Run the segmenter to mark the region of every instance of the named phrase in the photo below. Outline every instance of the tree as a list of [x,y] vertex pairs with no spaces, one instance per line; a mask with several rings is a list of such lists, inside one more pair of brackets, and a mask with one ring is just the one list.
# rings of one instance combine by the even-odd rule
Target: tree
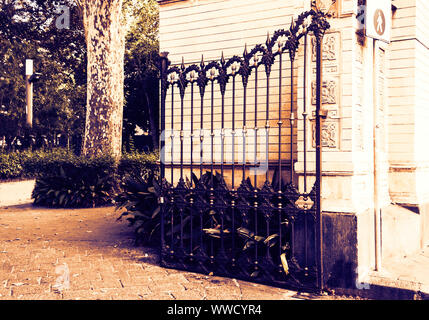
[[[0,139],[4,134],[9,143],[16,135],[24,135],[27,131],[25,127],[25,88],[24,63],[26,58],[34,59],[35,70],[42,73],[42,79],[34,85],[34,125],[31,134],[44,135],[51,138],[60,133],[68,141],[74,141],[74,150],[80,152],[85,129],[87,105],[91,101],[88,115],[93,115],[87,127],[87,141],[103,141],[103,134],[113,136],[94,121],[101,122],[103,117],[95,117],[94,113],[104,104],[96,103],[96,96],[109,100],[107,105],[115,103],[110,97],[112,90],[108,90],[99,83],[102,79],[113,85],[122,82],[113,80],[110,75],[122,74],[122,68],[103,52],[101,59],[109,66],[115,64],[117,71],[109,70],[103,72],[103,66],[92,71],[92,75],[87,74],[87,45],[84,27],[84,2],[94,11],[86,14],[95,20],[97,9],[104,20],[109,13],[99,5],[111,5],[109,1],[103,1],[49,0],[0,0],[0,81]],[[158,105],[157,70],[155,66],[154,59],[158,51],[158,3],[154,0],[123,0],[122,18],[117,14],[117,20],[122,19],[119,30],[125,34],[126,52],[117,55],[118,59],[124,58],[125,70],[124,89],[117,89],[119,97],[124,96],[124,121],[123,126],[126,137],[134,134],[137,125],[150,133],[157,143]],[[58,9],[64,6],[69,10],[70,28],[58,28],[57,23],[63,12]],[[95,41],[89,44],[108,42],[109,35],[103,31],[104,38],[93,34]],[[87,80],[95,79],[91,84],[92,98],[87,97]],[[88,153],[101,153],[87,144]],[[103,148],[102,154],[112,152],[110,146]],[[99,20],[103,27],[112,30],[103,20]],[[91,65],[96,67],[100,63],[92,58]],[[118,110],[116,119],[122,117],[122,113]],[[94,71],[100,72],[100,77],[94,76]],[[121,145],[117,137],[115,145]],[[101,145],[110,145],[105,140]],[[122,148],[116,147],[117,153]],[[118,129],[116,137],[120,136]]]
[[[9,0],[0,0],[0,67],[0,137],[4,135],[9,143],[15,136],[29,133],[36,135],[45,135],[51,139],[57,134],[61,134],[71,140],[79,141],[83,131],[86,79],[86,50],[81,16],[76,5],[73,0],[66,0],[61,3],[67,6],[70,12],[70,29],[57,29],[55,21],[59,14],[57,1],[29,0],[25,1]],[[30,133],[24,125],[25,113],[25,91],[24,62],[26,58],[34,58],[35,70],[42,73],[42,80],[36,83],[34,87],[34,126]]]
[[125,32],[123,25],[122,10],[123,0],[78,0],[82,11],[87,51],[87,104],[83,153],[87,156],[94,156],[110,154],[116,158],[120,158],[122,146],[122,128],[124,93],[124,66]]
[[124,5],[125,16],[128,17],[125,53],[125,94],[124,117],[124,140],[133,135],[137,126],[149,133],[152,140],[152,148],[158,148],[159,131],[158,84],[158,70],[156,65],[156,61],[159,51],[158,30],[159,26],[158,3],[154,0],[125,0]]

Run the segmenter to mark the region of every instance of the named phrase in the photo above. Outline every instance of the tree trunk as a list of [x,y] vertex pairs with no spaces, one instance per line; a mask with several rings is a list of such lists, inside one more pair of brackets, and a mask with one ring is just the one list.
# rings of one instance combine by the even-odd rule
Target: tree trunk
[[116,160],[120,160],[121,152],[124,93],[124,33],[122,21],[122,0],[81,0],[87,48],[87,104],[83,153],[87,157],[111,154]]

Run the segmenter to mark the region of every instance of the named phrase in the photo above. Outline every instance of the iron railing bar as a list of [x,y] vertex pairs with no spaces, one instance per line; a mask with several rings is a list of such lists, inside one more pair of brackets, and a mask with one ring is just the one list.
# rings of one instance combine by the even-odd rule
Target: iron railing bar
[[194,200],[193,177],[193,147],[194,139],[193,141],[194,131],[194,79],[191,74],[191,78],[191,126],[190,131],[191,129],[190,142],[190,189],[191,187],[190,202],[190,242],[189,246],[190,250],[189,253],[192,259],[193,253],[193,228]]
[[235,70],[233,70],[232,79],[232,178],[231,176],[232,182],[232,199],[231,203],[232,221],[232,226],[231,230],[232,236],[232,249],[231,253],[232,257],[232,266],[235,267],[235,196],[236,198],[235,189],[235,97],[236,81],[236,77]]
[[194,134],[194,81],[192,81],[191,84],[191,125],[190,132],[191,130],[190,139],[190,184],[192,188],[193,182],[193,178],[192,180],[193,172],[193,162],[194,138],[193,140]]
[[[303,78],[303,140],[303,150],[304,156],[303,154],[304,170],[304,193],[307,194],[307,158],[306,151],[307,153],[306,142],[306,129],[307,131],[306,122],[307,113],[306,110],[306,91],[307,69],[307,35],[305,35],[304,40],[304,60],[303,73],[304,71]],[[306,210],[304,213],[304,230],[305,246],[304,250],[305,260],[305,265],[304,269],[305,271],[305,275],[308,276],[308,240],[307,242],[308,236],[308,213]],[[306,196],[304,200],[308,200]]]
[[183,96],[181,93],[181,107],[180,126],[180,169],[180,181],[184,180],[183,179],[183,151],[184,143],[183,145],[184,135],[183,131],[184,129],[184,113],[183,115],[184,110],[183,105],[184,107]]
[[291,87],[290,95],[291,99],[290,104],[290,167],[291,165],[290,172],[290,180],[292,185],[294,182],[293,158],[293,143],[294,139],[293,138],[294,118],[294,84],[293,73],[294,59],[290,59],[291,65],[291,70],[290,68],[291,76],[291,82],[290,89]]
[[174,160],[173,162],[174,148],[174,116],[173,118],[174,110],[174,83],[172,83],[171,86],[171,131],[170,135],[171,137],[171,157],[170,161],[171,167],[171,183],[173,186],[174,182],[174,177],[173,166]]
[[232,189],[234,192],[235,186],[235,74],[233,74],[232,81],[232,133],[231,131],[232,139]]
[[[277,196],[278,202],[278,213],[279,235],[279,258],[283,253],[283,249],[282,240],[283,238],[282,229],[282,172],[281,146],[282,134],[281,136],[282,130],[282,71],[282,57],[283,55],[281,51],[281,47],[279,44],[279,102],[279,106],[278,110],[279,114],[278,127],[279,134],[278,139],[278,198]],[[283,266],[280,260],[279,269],[279,273],[283,272]]]
[[258,91],[258,68],[256,65],[255,70],[255,81],[254,108],[254,187],[256,190],[257,186],[257,169],[256,171],[257,163],[257,156],[258,148],[257,150],[258,130]]
[[225,115],[225,94],[226,93],[222,92],[221,109],[221,134],[220,132],[221,138],[221,175],[223,178],[224,172],[224,151],[225,137],[224,133],[225,125],[224,127]]
[[[214,102],[213,97],[214,99],[214,77],[212,77],[211,80],[211,165],[210,188],[210,209],[213,210],[214,200],[214,176],[213,178],[214,170],[214,130],[213,124],[214,126]],[[211,265],[213,268],[214,262],[214,242],[212,237],[210,237],[210,259]],[[213,219],[211,216],[210,221],[210,226],[213,230],[214,224]]]
[[246,135],[247,131],[246,126],[246,118],[247,112],[246,107],[246,98],[247,86],[244,85],[243,90],[244,90],[243,97],[243,126],[242,130],[243,140],[243,145],[242,164],[243,162],[242,171],[242,179],[243,183],[245,181],[246,161]]
[[200,72],[198,76],[199,80],[198,84],[200,91],[200,97],[201,101],[200,108],[200,179],[202,178],[203,172],[202,174],[203,168],[203,144],[204,138],[203,134],[204,122],[203,123],[204,117],[204,102],[205,86],[207,85],[206,78],[206,72],[203,55],[202,56],[200,63]]
[[[266,135],[265,140],[266,140],[265,147],[266,149],[265,154],[266,158],[265,160],[268,165],[269,157],[269,118],[270,94],[269,95],[270,89],[270,72],[267,72],[266,81],[267,81],[266,96],[266,123],[265,127],[266,131]],[[269,178],[269,172],[268,167],[267,165],[266,178],[266,182],[268,182]]]
[[278,128],[279,132],[278,139],[278,172],[279,176],[278,187],[278,191],[281,192],[282,187],[281,183],[282,179],[282,169],[281,150],[281,146],[282,126],[283,122],[282,121],[282,54],[280,54],[279,63],[279,107],[278,111],[279,113]]
[[307,34],[304,39],[304,59],[303,90],[304,94],[303,95],[303,143],[304,154],[303,156],[304,168],[304,193],[307,193],[307,138],[307,103],[306,97],[307,93],[306,85],[307,87]]
[[214,162],[214,99],[213,101],[214,95],[214,79],[211,79],[211,125],[210,129],[211,141],[211,176],[210,185],[212,190],[213,188],[214,182],[213,178],[214,168],[213,166]]
[[[255,235],[258,235],[258,200],[257,177],[257,168],[256,170],[257,162],[257,151],[258,130],[257,126],[258,116],[257,114],[258,110],[258,68],[259,64],[255,62],[255,68],[254,66],[255,74],[255,87],[254,118],[255,116],[254,123],[255,126],[254,131],[255,136],[254,139],[254,229]],[[255,251],[254,270],[257,271],[258,269],[258,244],[259,243],[255,242]],[[255,54],[254,59],[255,60],[257,59]]]
[[204,98],[202,93],[201,98],[201,103],[200,126],[200,179],[202,178],[203,172],[202,174],[203,168],[203,142],[204,138],[203,133],[203,123],[204,113],[202,112],[204,105]]
[[165,132],[165,113],[166,95],[168,86],[167,79],[168,57],[168,53],[165,52],[160,54],[160,67],[161,89],[160,112],[160,135],[159,133],[161,150],[160,155],[160,179],[161,197],[159,200],[161,221],[160,225],[161,239],[161,246],[160,251],[162,256],[163,251],[165,248],[165,220],[164,222],[165,216],[165,192],[164,188],[165,168],[165,139],[166,141]]

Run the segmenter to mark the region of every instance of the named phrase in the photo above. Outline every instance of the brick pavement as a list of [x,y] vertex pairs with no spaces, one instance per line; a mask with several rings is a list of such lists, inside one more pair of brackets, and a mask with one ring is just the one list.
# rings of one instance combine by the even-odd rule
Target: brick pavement
[[[272,300],[325,298],[329,297],[316,297],[288,290],[226,278],[216,277],[162,268],[157,263],[157,257],[152,249],[134,246],[132,232],[126,221],[115,221],[120,214],[111,207],[88,209],[52,209],[40,208],[24,205],[0,208],[0,299],[29,299],[34,300],[45,299],[125,300],[145,299],[162,300],[166,299],[251,300],[268,299]],[[68,282],[60,277],[69,276],[69,288],[57,288],[56,284],[63,285]],[[68,267],[68,273],[63,270]]]

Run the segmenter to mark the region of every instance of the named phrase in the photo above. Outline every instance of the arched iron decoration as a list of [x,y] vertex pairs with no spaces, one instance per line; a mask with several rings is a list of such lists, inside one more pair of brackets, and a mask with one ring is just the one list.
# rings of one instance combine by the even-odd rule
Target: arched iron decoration
[[[266,43],[257,45],[249,51],[246,45],[242,55],[225,59],[223,52],[220,60],[206,63],[202,57],[200,63],[186,66],[184,61],[179,65],[170,65],[166,52],[160,55],[161,108],[161,195],[159,200],[161,207],[161,261],[163,266],[234,277],[282,286],[301,288],[323,288],[322,234],[321,207],[321,124],[322,42],[325,31],[329,28],[326,14],[317,10],[311,10],[301,14],[287,29],[277,30],[271,37],[268,33]],[[316,40],[316,95],[315,122],[315,183],[309,192],[307,184],[307,122],[309,118],[306,103],[307,35],[313,35]],[[252,182],[249,172],[256,169],[257,147],[261,134],[265,134],[265,147],[268,160],[270,128],[270,108],[272,104],[270,89],[274,85],[278,90],[278,118],[277,122],[278,142],[278,162],[266,166],[274,173],[272,178],[266,170],[264,183],[259,187],[256,173]],[[299,121],[303,122],[304,147],[303,170],[304,191],[300,192],[296,184],[294,165],[294,137]],[[303,106],[301,116],[295,104],[294,87],[294,62],[301,42],[304,42],[304,63]],[[180,158],[174,157],[175,129],[174,123],[179,115],[174,113],[175,92],[179,94],[180,103]],[[283,121],[286,115],[283,109],[284,65],[290,69],[290,105],[288,122]],[[215,107],[220,107],[220,175],[215,169]],[[191,150],[190,161],[184,161],[184,143],[186,134],[184,125],[185,105],[190,107],[190,134]],[[229,129],[232,147],[231,184],[227,184],[225,178],[225,141]],[[255,168],[246,159],[249,128],[253,124]],[[261,104],[258,98],[258,73],[265,71],[266,88],[265,103]],[[225,101],[227,90],[231,90],[232,128],[225,126]],[[289,159],[286,163],[282,158],[282,140],[289,124]],[[200,96],[200,123],[199,132],[195,130],[194,111],[199,107],[194,103],[196,86]],[[165,135],[166,104],[167,94],[171,94],[170,135]],[[241,77],[242,107],[242,119],[237,118],[236,107],[239,102],[236,93],[240,82],[236,77]],[[205,135],[203,130],[210,130],[210,149],[203,152]],[[194,140],[199,136],[199,159],[194,159]],[[254,101],[248,101],[249,82],[254,86]],[[241,153],[236,154],[235,146],[240,147],[236,139],[240,134],[242,139]],[[174,168],[179,168],[180,176],[175,183]],[[253,121],[247,120],[247,114],[253,111]],[[215,92],[220,92],[220,105],[215,98]],[[235,174],[241,172],[241,181],[237,183]],[[210,160],[205,162],[204,155],[210,152]],[[170,139],[170,149],[166,150],[166,139]],[[166,152],[170,152],[170,161],[166,163]],[[264,126],[260,128],[258,120],[265,120]],[[199,166],[199,174],[195,172],[194,165]],[[189,168],[189,177],[184,172],[184,168]],[[266,115],[264,119],[257,118],[261,113]],[[167,180],[166,165],[171,177]],[[209,120],[204,117],[209,109]],[[276,79],[273,75],[278,76],[277,84],[273,84]],[[278,62],[278,70],[272,67]],[[237,169],[240,159],[242,167]]]

